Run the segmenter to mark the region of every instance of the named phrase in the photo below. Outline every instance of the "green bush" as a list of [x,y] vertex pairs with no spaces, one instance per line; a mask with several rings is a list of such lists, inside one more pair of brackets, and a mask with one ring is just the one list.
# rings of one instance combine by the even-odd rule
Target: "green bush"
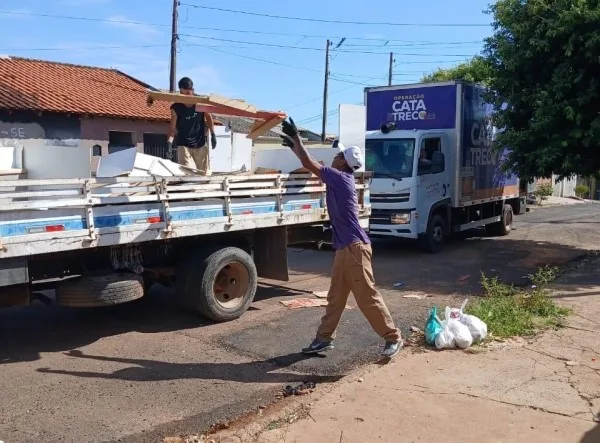
[[575,193],[577,197],[582,198],[589,198],[589,193],[590,189],[589,186],[582,184],[577,184],[575,188]]

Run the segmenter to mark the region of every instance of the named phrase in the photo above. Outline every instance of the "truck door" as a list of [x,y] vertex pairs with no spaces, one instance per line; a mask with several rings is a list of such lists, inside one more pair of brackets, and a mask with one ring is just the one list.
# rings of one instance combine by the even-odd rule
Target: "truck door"
[[450,188],[450,181],[448,175],[448,138],[443,134],[433,134],[429,135],[425,135],[421,138],[418,152],[417,169],[417,213],[419,214],[418,223],[418,233],[422,233],[426,231],[430,210],[435,206],[451,201],[452,192]]

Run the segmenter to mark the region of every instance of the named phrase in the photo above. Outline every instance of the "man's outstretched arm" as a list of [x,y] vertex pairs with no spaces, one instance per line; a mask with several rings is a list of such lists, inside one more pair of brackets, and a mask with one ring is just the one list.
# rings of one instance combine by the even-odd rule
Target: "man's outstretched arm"
[[292,119],[290,117],[289,121],[282,121],[282,129],[285,135],[283,138],[283,144],[291,148],[300,161],[303,167],[307,169],[315,175],[320,176],[321,174],[321,170],[323,166],[319,163],[310,155],[300,139],[297,128]]

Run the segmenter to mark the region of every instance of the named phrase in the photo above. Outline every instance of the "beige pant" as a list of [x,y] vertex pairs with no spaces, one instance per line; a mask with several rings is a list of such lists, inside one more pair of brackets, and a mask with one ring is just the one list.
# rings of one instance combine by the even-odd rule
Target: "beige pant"
[[377,334],[389,342],[399,342],[401,338],[400,332],[396,327],[387,307],[380,293],[376,290],[371,263],[372,257],[372,250],[370,244],[356,243],[336,252],[333,265],[331,284],[327,298],[328,304],[320,326],[317,332],[317,338],[322,341],[330,341],[334,339],[336,330],[346,305],[350,292],[352,292],[359,308]]
[[183,146],[177,146],[177,155],[179,164],[192,168],[197,169],[201,174],[206,175],[209,168],[209,155],[208,146],[206,145],[200,148],[190,148]]

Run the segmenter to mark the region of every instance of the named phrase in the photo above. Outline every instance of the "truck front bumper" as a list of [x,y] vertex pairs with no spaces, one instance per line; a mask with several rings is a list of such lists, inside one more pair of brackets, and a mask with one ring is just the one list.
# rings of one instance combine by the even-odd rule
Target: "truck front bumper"
[[369,225],[369,235],[376,237],[392,237],[414,239],[418,239],[416,211],[412,210],[377,210],[373,209]]

